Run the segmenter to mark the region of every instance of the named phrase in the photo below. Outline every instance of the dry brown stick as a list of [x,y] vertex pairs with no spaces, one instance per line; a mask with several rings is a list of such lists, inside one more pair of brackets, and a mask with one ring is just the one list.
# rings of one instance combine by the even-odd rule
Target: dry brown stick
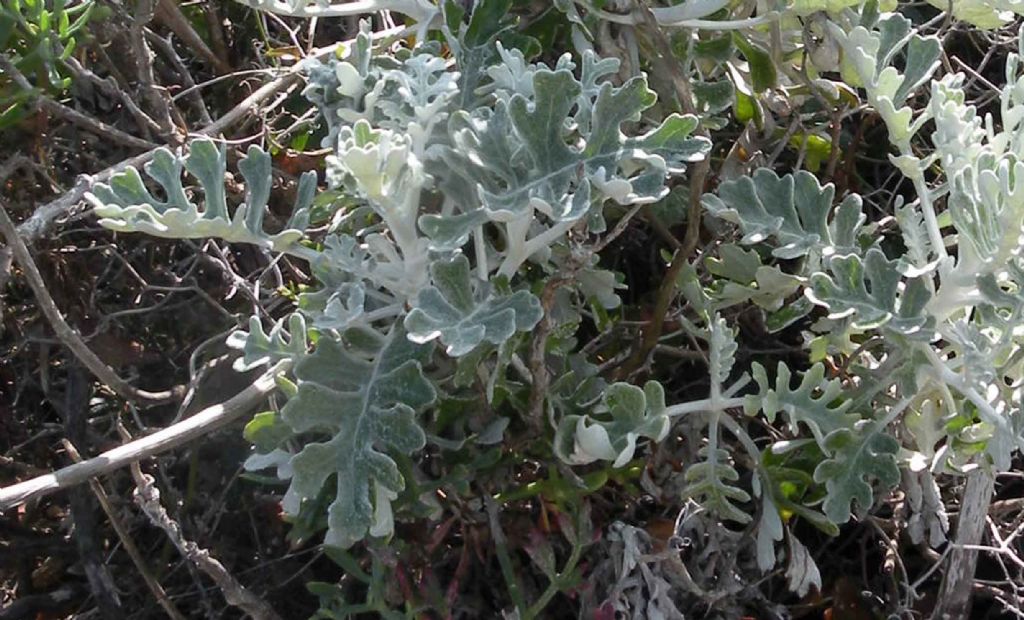
[[132,148],[145,149],[151,149],[157,147],[155,143],[139,138],[62,104],[42,95],[36,101],[37,105],[44,110],[79,126],[93,133],[102,138],[112,139]]
[[225,58],[221,58],[214,54],[194,29],[179,7],[176,0],[158,0],[155,9],[155,20],[169,29],[181,39],[183,43],[212,65],[218,74],[230,73],[232,69]]
[[216,55],[220,58],[224,59],[229,68],[229,72],[234,71],[234,67],[231,66],[229,58],[229,51],[224,34],[224,27],[216,6],[215,2],[203,2],[201,6],[206,23],[211,45]]
[[547,282],[541,295],[541,302],[543,313],[541,320],[535,329],[530,350],[530,368],[532,376],[532,381],[528,409],[529,419],[540,429],[544,411],[544,404],[548,396],[548,389],[550,377],[545,358],[547,340],[553,328],[553,322],[551,318],[551,309],[554,303],[557,289],[572,279],[572,274],[576,269],[575,265],[570,265],[569,275],[555,276]]
[[160,129],[159,125],[141,109],[128,93],[119,86],[116,80],[109,76],[103,78],[84,66],[74,57],[74,56],[70,56],[62,62],[78,79],[90,82],[99,88],[109,96],[119,99],[135,120],[137,125],[148,139],[150,132],[159,133]]
[[[136,137],[117,128],[89,116],[42,95],[36,95],[33,104],[44,110],[82,127],[99,136],[109,138],[133,148],[150,149],[158,146],[153,143]],[[33,90],[32,85],[10,60],[4,54],[0,54],[0,68],[21,88],[29,92]]]
[[97,476],[105,474],[142,459],[162,453],[219,429],[250,411],[265,399],[276,387],[275,377],[289,368],[291,364],[290,360],[283,360],[263,374],[249,387],[223,403],[209,407],[188,418],[154,433],[107,451],[93,458],[63,468],[54,472],[0,489],[0,511],[7,510],[34,498],[40,497],[81,484]]
[[182,89],[189,92],[188,96],[193,106],[199,114],[201,123],[207,126],[214,123],[206,104],[196,86],[195,82],[190,72],[175,50],[169,39],[164,39],[147,28],[146,33],[147,39],[174,69],[180,77]]
[[[687,215],[687,227],[682,245],[675,253],[663,277],[657,296],[651,319],[642,331],[641,341],[637,349],[616,372],[616,378],[624,379],[645,365],[656,346],[663,330],[664,322],[676,293],[680,274],[689,261],[699,242],[702,208],[701,202],[706,178],[710,170],[710,160],[706,157],[691,168],[689,191],[690,202]],[[648,34],[658,53],[652,54],[652,60],[662,73],[671,79],[683,111],[696,116],[691,89],[686,77],[679,74],[678,69],[672,66],[667,59],[673,58],[671,47],[649,9],[646,5],[641,4],[640,11],[644,18]],[[708,130],[701,128],[696,134],[708,139]]]
[[27,247],[19,236],[2,203],[0,203],[0,232],[13,252],[15,259],[21,267],[40,307],[60,340],[97,378],[125,399],[144,404],[156,405],[170,402],[179,396],[175,390],[168,390],[160,392],[150,392],[136,388],[123,379],[88,347],[81,337],[66,321],[47,290],[45,283]]
[[131,471],[137,486],[134,495],[135,502],[154,525],[162,529],[184,558],[209,576],[219,587],[228,603],[242,610],[256,620],[281,620],[281,618],[269,604],[244,586],[206,549],[201,548],[198,544],[185,538],[178,523],[172,519],[160,502],[160,493],[152,477],[143,473],[137,463],[132,463]]
[[[93,478],[89,481],[91,489],[130,558],[149,589],[170,618],[174,620],[186,620],[183,615],[170,600],[160,583],[156,580],[127,529],[111,504],[109,496],[98,479]],[[73,444],[65,438],[62,442],[71,459],[76,463],[82,462],[81,456]]]
[[[16,155],[11,157],[4,163],[0,165],[0,189],[2,189],[8,178],[18,169],[30,161],[29,159],[21,155]],[[0,292],[4,289],[9,278],[13,257],[10,247],[6,246],[0,248]],[[4,302],[0,297],[0,317],[1,319],[4,311]]]

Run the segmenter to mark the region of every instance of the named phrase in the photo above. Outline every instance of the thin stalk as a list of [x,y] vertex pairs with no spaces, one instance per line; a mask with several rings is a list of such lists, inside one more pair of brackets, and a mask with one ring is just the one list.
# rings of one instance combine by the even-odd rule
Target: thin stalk
[[521,617],[528,613],[528,609],[512,564],[506,541],[498,516],[498,505],[488,494],[484,494],[484,499],[488,515],[491,533],[501,570],[514,606]]
[[720,411],[726,409],[743,407],[745,403],[745,397],[738,397],[734,398],[722,398],[718,399],[710,398],[678,404],[667,408],[665,414],[671,417],[704,411]]
[[562,572],[555,577],[535,603],[529,608],[523,616],[523,620],[531,620],[539,615],[550,602],[552,598],[562,590],[565,584],[563,583],[565,576],[572,573],[579,561],[582,554],[583,544],[578,540],[573,546],[571,554],[563,568]]

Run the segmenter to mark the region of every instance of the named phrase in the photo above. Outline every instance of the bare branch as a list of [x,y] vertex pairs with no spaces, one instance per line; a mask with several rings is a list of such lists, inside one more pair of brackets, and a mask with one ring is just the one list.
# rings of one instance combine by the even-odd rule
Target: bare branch
[[245,612],[256,620],[281,620],[281,618],[268,603],[243,586],[208,550],[202,548],[196,543],[185,538],[178,523],[172,519],[160,502],[160,493],[152,477],[143,473],[137,463],[132,465],[132,473],[137,486],[134,495],[135,502],[147,516],[152,524],[162,529],[184,558],[205,573],[220,587],[227,602]]
[[[40,95],[34,99],[34,104],[47,111],[68,121],[76,124],[100,136],[112,139],[133,148],[150,149],[156,147],[154,143],[141,139],[44,96]],[[21,88],[28,91],[33,91],[32,85],[10,60],[4,54],[0,54],[0,68]]]
[[[183,615],[168,597],[165,591],[149,569],[140,551],[110,501],[109,496],[101,483],[96,479],[90,479],[90,486],[102,509],[107,516],[110,523],[140,575],[160,605],[172,620],[186,620]],[[62,442],[71,459],[78,464],[83,461],[76,448],[70,441],[65,439]]]
[[223,403],[209,407],[182,421],[152,434],[110,450],[88,460],[65,467],[57,471],[0,489],[0,510],[7,510],[31,499],[45,496],[83,483],[97,476],[105,474],[142,459],[162,453],[209,434],[247,413],[263,401],[276,387],[275,377],[289,368],[291,361],[285,359],[271,368],[246,389]]

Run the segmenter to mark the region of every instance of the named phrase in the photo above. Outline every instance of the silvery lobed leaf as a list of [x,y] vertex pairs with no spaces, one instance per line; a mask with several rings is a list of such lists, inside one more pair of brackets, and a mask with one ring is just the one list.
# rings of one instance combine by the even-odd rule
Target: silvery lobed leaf
[[417,413],[435,401],[436,390],[420,369],[430,354],[430,347],[412,343],[398,325],[386,336],[366,331],[359,334],[360,342],[357,346],[321,337],[314,353],[300,360],[294,370],[299,383],[297,394],[282,408],[281,417],[296,433],[323,433],[329,438],[323,443],[307,443],[291,460],[293,475],[282,504],[286,514],[297,515],[303,501],[317,497],[325,483],[333,476],[336,483],[336,495],[328,511],[327,544],[348,547],[370,534],[377,536],[387,535],[393,526],[391,502],[406,485],[402,475],[387,450],[408,454],[425,446],[425,436],[416,419]]
[[829,309],[831,318],[853,316],[853,327],[864,330],[882,328],[902,335],[929,338],[934,319],[925,310],[931,296],[924,277],[908,278],[904,286],[899,261],[887,259],[881,250],[874,248],[868,251],[864,259],[857,255],[835,256],[827,262],[831,275],[817,272],[811,276],[811,286],[805,293],[814,303]]
[[739,478],[739,474],[730,462],[729,453],[722,448],[711,450],[706,445],[698,452],[704,459],[687,468],[684,475],[687,485],[683,491],[684,495],[695,500],[703,507],[722,519],[744,524],[751,522],[751,516],[735,505],[734,501],[744,503],[751,499],[748,493],[734,484]]
[[[155,198],[146,187],[137,169],[130,166],[112,177],[109,184],[98,183],[86,197],[100,218],[100,224],[119,232],[141,232],[165,238],[193,238],[216,237],[228,241],[249,243],[277,251],[284,251],[301,239],[308,224],[308,213],[316,187],[316,172],[306,172],[300,178],[294,211],[284,229],[274,235],[263,231],[263,221],[270,195],[272,177],[270,156],[256,145],[251,146],[238,165],[246,184],[246,200],[229,215],[224,186],[227,166],[226,148],[207,138],[193,140],[188,156],[176,155],[163,148],[157,150],[150,162],[145,165],[145,172],[163,189],[164,199]],[[199,181],[205,198],[201,208],[189,199],[181,178],[184,169]]]
[[741,243],[750,245],[774,239],[777,245],[772,251],[772,255],[785,259],[799,258],[813,252],[826,253],[859,251],[857,236],[865,218],[861,210],[861,199],[855,195],[848,196],[836,209],[831,222],[829,220],[835,189],[831,183],[822,187],[811,173],[802,171],[780,177],[770,169],[760,168],[750,177],[744,177],[723,183],[716,194],[705,194],[702,202],[711,214],[738,224],[744,234]]
[[938,485],[933,474],[929,471],[904,471],[902,488],[906,494],[910,516],[907,520],[907,533],[914,544],[926,543],[932,548],[937,548],[946,543],[949,529],[949,520]]
[[269,333],[264,332],[259,317],[251,317],[249,323],[249,331],[238,330],[231,333],[227,340],[227,345],[232,348],[242,350],[243,356],[234,361],[234,367],[237,371],[244,372],[263,365],[271,365],[283,359],[300,359],[306,355],[308,345],[305,319],[296,313],[289,316],[285,328],[285,318],[275,322]]
[[900,472],[895,459],[900,444],[884,430],[878,422],[871,420],[860,420],[854,427],[837,429],[826,436],[824,448],[831,457],[819,464],[814,473],[815,482],[826,484],[827,495],[823,505],[824,512],[831,521],[838,524],[846,523],[850,516],[852,502],[856,501],[860,508],[865,510],[871,506],[874,498],[871,482],[876,479],[888,488],[900,482]]
[[580,219],[590,206],[573,198],[581,185],[594,185],[593,195],[612,198],[622,204],[653,202],[667,193],[664,183],[669,174],[679,173],[686,163],[701,160],[709,147],[705,139],[691,136],[698,123],[694,117],[672,116],[644,136],[628,137],[622,133],[622,123],[638,120],[640,112],[654,104],[655,97],[643,78],[634,78],[619,88],[606,81],[599,85],[593,106],[588,106],[585,124],[574,116],[582,106],[577,104],[585,86],[566,68],[553,71],[545,68],[531,73],[532,95],[514,94],[507,102],[499,100],[492,111],[473,114],[457,111],[448,125],[453,145],[442,156],[453,172],[479,188],[479,197],[490,220],[507,221],[537,209],[555,221]]
[[791,388],[791,372],[784,362],[779,361],[777,368],[775,385],[770,384],[764,367],[755,362],[752,368],[752,375],[759,388],[759,395],[748,396],[745,408],[748,415],[761,409],[771,423],[779,412],[784,412],[794,433],[799,435],[798,424],[804,424],[809,428],[821,448],[825,449],[827,437],[836,430],[851,428],[860,417],[848,412],[852,405],[851,401],[835,402],[843,393],[841,382],[837,379],[825,380],[824,375],[824,365],[820,363],[814,365],[807,371],[796,389]]
[[[468,258],[459,254],[452,259],[435,261],[430,268],[432,284],[421,290],[404,323],[410,339],[422,343],[438,339],[444,344],[449,355],[457,357],[467,354],[483,342],[500,345],[516,333],[531,330],[544,315],[539,300],[526,290],[520,290],[506,296],[493,293],[475,294]],[[478,280],[479,286],[485,290],[491,288]]]
[[776,563],[775,543],[783,539],[784,527],[778,508],[773,500],[770,492],[765,489],[762,493],[762,502],[761,513],[757,529],[756,539],[757,561],[758,567],[763,573],[773,569]]
[[[848,83],[863,86],[867,92],[869,101],[887,125],[893,144],[908,146],[911,138],[927,117],[921,117],[915,120],[912,108],[904,105],[913,91],[928,80],[940,64],[941,45],[936,37],[921,37],[913,31],[911,21],[899,13],[891,13],[878,20],[874,31],[860,25],[847,32],[833,22],[828,24],[831,34],[838,40],[844,51],[843,76]],[[899,52],[903,52],[902,71],[892,65]]]
[[459,70],[459,91],[458,108],[469,109],[478,103],[483,95],[481,85],[487,78],[487,70],[495,65],[499,57],[499,46],[504,53],[505,48],[499,41],[519,44],[530,47],[540,45],[536,41],[517,33],[515,28],[518,18],[510,11],[512,0],[482,0],[473,3],[468,20],[465,20],[465,11],[462,6],[454,2],[442,3],[445,22],[443,29],[448,45],[456,59]]
[[666,413],[663,388],[656,381],[648,381],[643,389],[626,383],[615,383],[608,387],[603,394],[600,406],[590,415],[566,415],[559,424],[555,438],[555,452],[558,457],[569,464],[584,464],[600,460],[612,461],[612,467],[622,467],[632,459],[638,439],[644,436],[658,442],[665,438],[670,426],[670,420]]
[[710,324],[710,330],[709,347],[710,351],[709,362],[709,372],[711,381],[720,386],[727,380],[735,362],[735,355],[738,349],[738,344],[736,340],[736,331],[729,327],[728,323],[722,316],[714,315]]

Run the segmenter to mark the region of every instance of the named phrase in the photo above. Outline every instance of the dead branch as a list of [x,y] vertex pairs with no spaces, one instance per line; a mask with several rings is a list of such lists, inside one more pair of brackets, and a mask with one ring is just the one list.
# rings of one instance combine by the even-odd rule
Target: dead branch
[[[172,620],[185,620],[184,616],[169,598],[161,585],[153,575],[139,550],[120,517],[115,510],[106,491],[100,481],[94,478],[89,481],[91,489],[114,530],[143,580],[160,605]],[[61,441],[70,458],[76,463],[82,462],[82,458],[73,443],[65,439]]]
[[137,486],[134,493],[135,502],[154,525],[162,529],[184,558],[209,576],[220,588],[227,602],[245,612],[256,620],[282,620],[276,611],[265,601],[246,588],[206,549],[201,548],[198,544],[185,538],[178,523],[172,519],[160,502],[160,492],[151,476],[142,473],[141,469],[136,462],[132,467],[132,474]]
[[260,403],[276,388],[275,377],[289,368],[291,364],[290,360],[283,360],[262,375],[249,387],[223,403],[209,407],[191,417],[147,436],[112,449],[88,460],[65,467],[57,471],[0,489],[0,511],[8,510],[31,499],[45,496],[83,483],[94,477],[105,474],[142,459],[162,453],[209,434],[249,412]]

